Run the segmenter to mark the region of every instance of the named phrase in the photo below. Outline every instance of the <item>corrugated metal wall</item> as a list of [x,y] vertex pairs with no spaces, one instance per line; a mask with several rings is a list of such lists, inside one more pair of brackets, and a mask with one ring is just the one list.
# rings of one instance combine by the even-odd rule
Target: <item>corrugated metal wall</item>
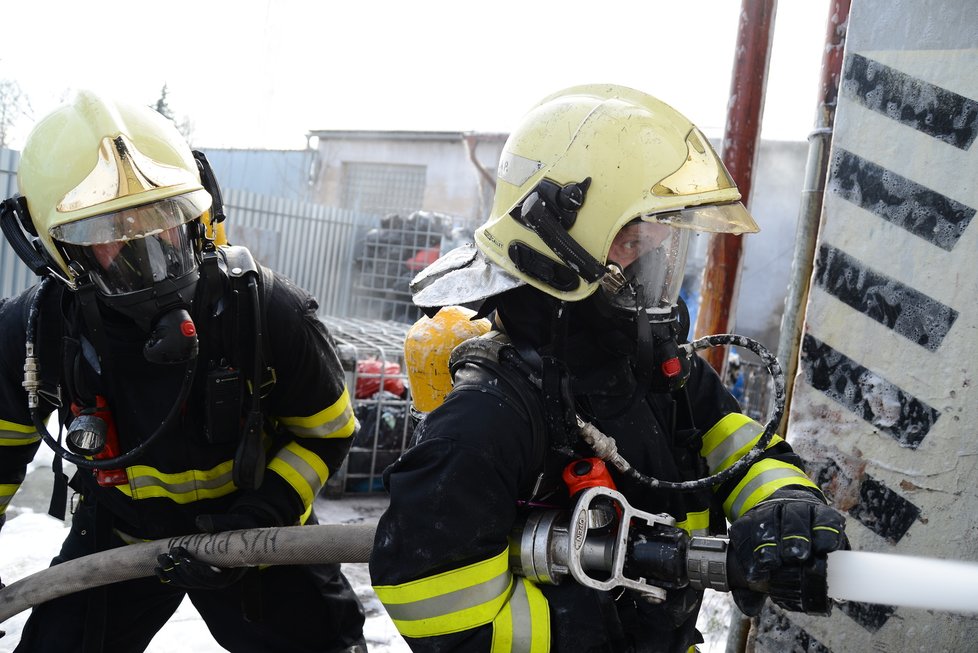
[[228,216],[226,227],[230,243],[248,246],[260,262],[286,275],[298,285],[315,295],[320,303],[320,312],[325,315],[344,316],[349,314],[355,242],[358,234],[376,223],[376,217],[333,207],[259,195],[244,191],[231,190],[225,193],[225,208]]

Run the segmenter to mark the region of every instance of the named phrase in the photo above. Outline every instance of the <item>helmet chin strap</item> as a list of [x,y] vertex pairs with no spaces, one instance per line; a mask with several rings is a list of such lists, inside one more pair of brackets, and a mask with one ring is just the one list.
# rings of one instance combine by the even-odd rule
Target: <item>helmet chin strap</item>
[[630,290],[634,301],[634,318],[636,334],[637,356],[638,369],[642,371],[643,376],[652,374],[655,362],[655,348],[650,320],[647,312],[644,308],[644,289],[642,285],[629,282],[623,292]]

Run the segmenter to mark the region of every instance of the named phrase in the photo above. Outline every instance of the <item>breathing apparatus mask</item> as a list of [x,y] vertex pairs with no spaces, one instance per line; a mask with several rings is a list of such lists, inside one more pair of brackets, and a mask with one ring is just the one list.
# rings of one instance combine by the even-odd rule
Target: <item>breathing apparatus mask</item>
[[[547,225],[573,225],[577,218],[576,212],[586,204],[590,179],[562,186],[545,179],[514,211],[519,221],[531,227],[560,257],[565,264],[589,281],[597,281],[597,288],[589,303],[606,320],[610,320],[635,343],[634,355],[636,366],[653,392],[671,392],[682,388],[689,376],[691,353],[679,346],[687,340],[689,328],[688,311],[680,296],[690,238],[690,230],[673,224],[683,224],[682,210],[639,217],[626,223],[613,238],[605,264],[601,264],[586,250],[570,238],[560,238],[558,229],[548,229]],[[543,258],[512,248],[514,262],[521,271],[531,276],[538,274]],[[547,262],[551,268],[560,266],[555,262]],[[573,203],[559,199],[573,198]]]
[[605,318],[622,325],[620,329],[634,334],[638,367],[646,378],[651,390],[658,392],[676,391],[685,384],[690,372],[690,355],[678,346],[687,341],[690,324],[688,311],[680,296],[690,236],[689,230],[669,226],[647,218],[639,218],[628,223],[616,234],[609,251],[606,274],[601,279],[592,303]]
[[100,303],[130,318],[150,336],[144,349],[147,360],[156,363],[184,363],[196,355],[197,345],[194,326],[188,311],[198,282],[199,200],[185,196],[177,196],[149,204],[55,226],[51,231],[54,242],[70,265],[85,274],[94,286]]

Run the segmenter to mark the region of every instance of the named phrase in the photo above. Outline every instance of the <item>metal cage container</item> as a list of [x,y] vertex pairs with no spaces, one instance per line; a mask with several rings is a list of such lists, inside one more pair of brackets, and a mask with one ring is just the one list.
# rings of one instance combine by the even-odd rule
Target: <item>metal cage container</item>
[[410,444],[413,433],[410,392],[403,351],[404,339],[410,324],[392,321],[352,318],[322,317],[335,341],[360,428],[355,438],[349,454],[340,469],[332,473],[323,492],[335,496],[348,492],[383,493],[382,473]]

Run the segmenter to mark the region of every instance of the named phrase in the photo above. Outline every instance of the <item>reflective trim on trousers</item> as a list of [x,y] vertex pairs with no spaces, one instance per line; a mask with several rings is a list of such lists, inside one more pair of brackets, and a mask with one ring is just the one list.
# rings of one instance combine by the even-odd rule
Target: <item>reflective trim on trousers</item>
[[494,557],[457,569],[398,585],[374,587],[375,591],[395,625],[405,637],[428,637],[466,630],[493,622],[512,593],[513,576],[509,570],[508,547]]

